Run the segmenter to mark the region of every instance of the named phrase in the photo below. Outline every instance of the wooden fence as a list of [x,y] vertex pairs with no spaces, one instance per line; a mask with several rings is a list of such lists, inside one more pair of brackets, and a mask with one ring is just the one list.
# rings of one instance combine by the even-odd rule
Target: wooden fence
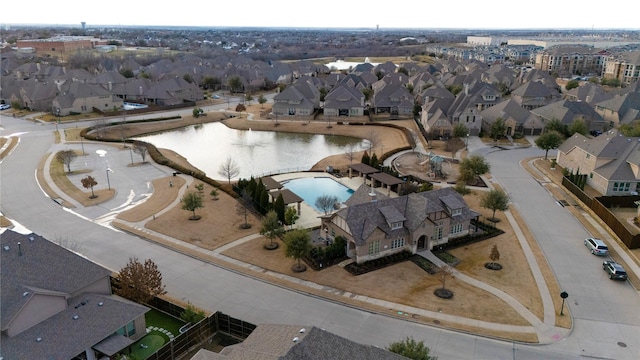
[[631,207],[636,208],[635,201],[640,200],[640,196],[611,196],[592,198],[564,176],[562,180],[562,185],[579,199],[583,203],[595,213],[618,237],[629,249],[633,249],[640,248],[640,234],[630,231],[625,224],[612,213],[608,208],[615,207],[627,208]]

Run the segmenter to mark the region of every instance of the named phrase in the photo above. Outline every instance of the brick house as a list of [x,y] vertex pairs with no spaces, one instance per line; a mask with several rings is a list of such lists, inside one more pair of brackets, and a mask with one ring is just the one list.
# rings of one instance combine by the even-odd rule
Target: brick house
[[479,218],[479,213],[470,209],[460,194],[450,187],[391,198],[363,185],[345,202],[345,207],[334,213],[321,217],[321,229],[329,241],[340,235],[347,239],[347,254],[358,263],[364,262],[407,250],[412,253],[424,250],[429,250],[438,245],[447,243],[450,239],[463,236],[473,232],[471,220]]

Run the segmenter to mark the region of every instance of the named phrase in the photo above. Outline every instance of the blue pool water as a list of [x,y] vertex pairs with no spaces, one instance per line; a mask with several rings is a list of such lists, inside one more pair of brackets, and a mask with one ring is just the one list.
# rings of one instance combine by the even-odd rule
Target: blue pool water
[[333,195],[337,197],[339,202],[343,202],[349,198],[354,192],[354,191],[334,180],[327,177],[318,177],[314,178],[303,178],[293,179],[283,183],[284,187],[304,199],[304,202],[315,209],[319,212],[323,211],[315,206],[316,199],[320,196],[325,195]]

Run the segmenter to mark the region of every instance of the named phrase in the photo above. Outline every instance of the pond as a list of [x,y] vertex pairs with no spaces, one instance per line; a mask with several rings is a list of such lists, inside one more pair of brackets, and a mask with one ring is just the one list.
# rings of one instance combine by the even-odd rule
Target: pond
[[157,147],[171,149],[187,159],[193,165],[206,173],[208,177],[219,180],[227,180],[218,172],[229,156],[239,166],[239,175],[231,180],[240,178],[259,177],[272,174],[309,170],[316,163],[326,157],[351,151],[360,151],[368,148],[369,142],[363,139],[334,135],[300,134],[265,131],[239,130],[231,129],[221,123],[210,123],[202,125],[191,126],[178,130],[135,138],[151,143]]

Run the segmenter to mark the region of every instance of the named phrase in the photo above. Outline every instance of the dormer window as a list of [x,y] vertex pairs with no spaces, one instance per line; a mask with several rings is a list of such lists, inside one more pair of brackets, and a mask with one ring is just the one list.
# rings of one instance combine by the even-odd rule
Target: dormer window
[[392,230],[399,229],[403,227],[403,222],[394,222],[392,223],[391,224],[391,228]]
[[454,216],[461,215],[462,213],[462,209],[460,208],[458,209],[451,209],[451,215]]

